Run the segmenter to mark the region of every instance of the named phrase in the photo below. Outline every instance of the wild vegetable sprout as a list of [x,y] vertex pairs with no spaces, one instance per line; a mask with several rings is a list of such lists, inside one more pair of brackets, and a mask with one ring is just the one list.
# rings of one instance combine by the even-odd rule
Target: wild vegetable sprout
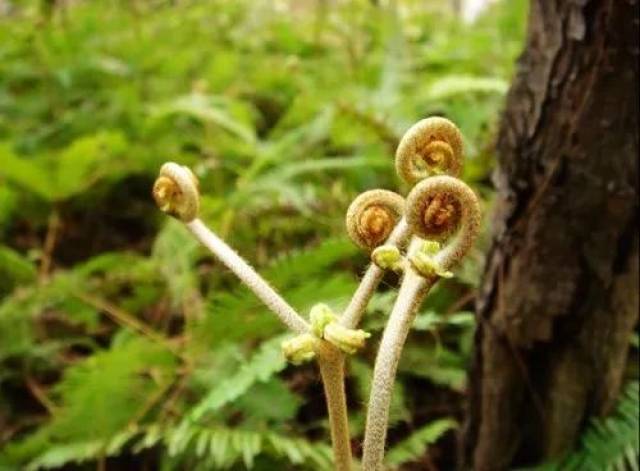
[[474,193],[459,177],[462,165],[462,138],[456,126],[442,117],[430,117],[417,123],[406,132],[397,149],[395,162],[398,175],[413,187],[405,198],[393,192],[379,189],[367,191],[356,198],[347,210],[346,221],[347,232],[355,243],[370,253],[371,262],[344,313],[335,313],[325,304],[315,304],[306,320],[245,261],[198,218],[199,204],[198,180],[188,168],[174,163],[163,164],[153,189],[153,195],[160,209],[185,223],[190,232],[246,285],[296,335],[282,344],[283,353],[288,360],[297,364],[315,359],[318,363],[326,397],[336,470],[350,470],[352,463],[345,389],[345,358],[363,347],[369,334],[357,328],[369,302],[386,270],[401,272],[402,278],[397,298],[383,333],[375,364],[368,408],[364,440],[363,467],[366,471],[382,470],[390,404],[396,372],[403,347],[418,309],[430,289],[439,279],[453,276],[450,270],[465,256],[475,241],[479,229],[480,211],[478,200]]

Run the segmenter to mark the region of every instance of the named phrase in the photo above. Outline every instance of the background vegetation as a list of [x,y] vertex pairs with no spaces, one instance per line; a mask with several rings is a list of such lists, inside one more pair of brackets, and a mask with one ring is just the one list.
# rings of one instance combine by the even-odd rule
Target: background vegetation
[[[349,203],[359,192],[376,187],[399,189],[391,160],[399,137],[412,122],[435,113],[454,119],[464,133],[467,161],[464,177],[484,199],[487,210],[491,200],[491,144],[497,118],[523,38],[526,10],[525,1],[499,1],[473,24],[462,23],[448,2],[408,0],[387,6],[363,1],[70,1],[64,6],[45,1],[0,2],[0,285],[0,469],[76,468],[197,469],[330,469],[327,421],[316,367],[287,367],[279,350],[284,328],[175,222],[158,213],[149,192],[159,166],[168,159],[192,166],[202,181],[204,219],[245,256],[304,314],[316,302],[326,302],[338,310],[347,303],[367,260],[346,238],[342,218]],[[483,243],[452,281],[442,282],[423,306],[403,358],[395,396],[388,462],[408,469],[451,468],[475,321],[470,310],[483,259]],[[392,275],[371,305],[364,327],[375,334],[366,351],[351,361],[348,383],[355,449],[361,439],[370,374],[378,337],[394,297]]]

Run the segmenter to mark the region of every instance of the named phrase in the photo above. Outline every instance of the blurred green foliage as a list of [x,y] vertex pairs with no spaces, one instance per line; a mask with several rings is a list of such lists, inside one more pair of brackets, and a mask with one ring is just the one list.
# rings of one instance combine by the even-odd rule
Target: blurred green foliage
[[[98,464],[166,469],[330,469],[327,421],[315,367],[287,367],[278,348],[285,329],[175,222],[158,213],[149,195],[158,167],[168,159],[192,166],[201,180],[204,219],[244,255],[303,313],[319,301],[339,309],[347,303],[367,260],[344,236],[343,217],[348,204],[359,192],[376,187],[403,190],[393,171],[392,157],[399,137],[416,120],[432,114],[446,115],[461,127],[466,145],[465,179],[490,202],[491,145],[504,95],[522,42],[526,5],[522,0],[499,1],[472,25],[461,22],[447,1],[404,0],[399,2],[226,0],[222,1],[1,1],[0,23],[0,469],[56,468],[72,462],[91,468]],[[394,398],[389,463],[395,466],[420,461],[428,444],[444,447],[434,455],[442,467],[450,464],[452,445],[437,440],[456,427],[474,327],[473,316],[466,311],[481,268],[483,241],[453,279],[440,285],[424,305],[405,353]],[[394,297],[391,276],[374,299],[364,326],[375,334],[367,350],[350,364],[349,388],[354,440],[360,440],[376,342]]]

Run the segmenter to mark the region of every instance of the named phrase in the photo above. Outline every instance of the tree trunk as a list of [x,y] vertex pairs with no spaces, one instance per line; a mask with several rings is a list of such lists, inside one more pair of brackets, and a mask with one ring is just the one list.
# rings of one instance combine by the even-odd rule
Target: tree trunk
[[638,2],[629,0],[531,0],[527,43],[508,97],[497,144],[500,165],[496,175],[498,195],[494,217],[494,237],[477,303],[478,327],[470,385],[469,414],[463,437],[462,461],[464,469],[499,470],[533,464],[559,456],[573,447],[590,416],[606,414],[616,400],[625,368],[631,334],[638,318]]

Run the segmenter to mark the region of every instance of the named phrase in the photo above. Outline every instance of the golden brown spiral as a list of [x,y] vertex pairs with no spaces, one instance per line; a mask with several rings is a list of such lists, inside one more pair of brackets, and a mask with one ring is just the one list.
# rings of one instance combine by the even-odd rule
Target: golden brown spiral
[[386,190],[377,189],[361,193],[351,204],[347,212],[346,221],[347,230],[350,237],[360,247],[370,250],[384,243],[402,216],[404,205],[403,197],[393,192]]
[[438,254],[439,261],[445,270],[464,256],[472,245],[478,233],[480,221],[480,208],[478,199],[473,191],[462,181],[456,178],[448,176],[438,176],[426,179],[417,184],[407,197],[405,209],[407,221],[414,234],[425,239],[443,242],[447,241],[446,245]]
[[445,174],[457,177],[461,173],[463,144],[461,132],[451,121],[441,117],[431,117],[422,120],[415,124],[404,134],[397,148],[395,161],[397,174],[408,183],[414,183],[430,176]]
[[198,180],[189,168],[172,162],[167,162],[161,167],[159,175],[154,184],[153,189],[153,196],[159,208],[164,212],[184,222],[189,222],[197,218],[199,210],[199,187]]

